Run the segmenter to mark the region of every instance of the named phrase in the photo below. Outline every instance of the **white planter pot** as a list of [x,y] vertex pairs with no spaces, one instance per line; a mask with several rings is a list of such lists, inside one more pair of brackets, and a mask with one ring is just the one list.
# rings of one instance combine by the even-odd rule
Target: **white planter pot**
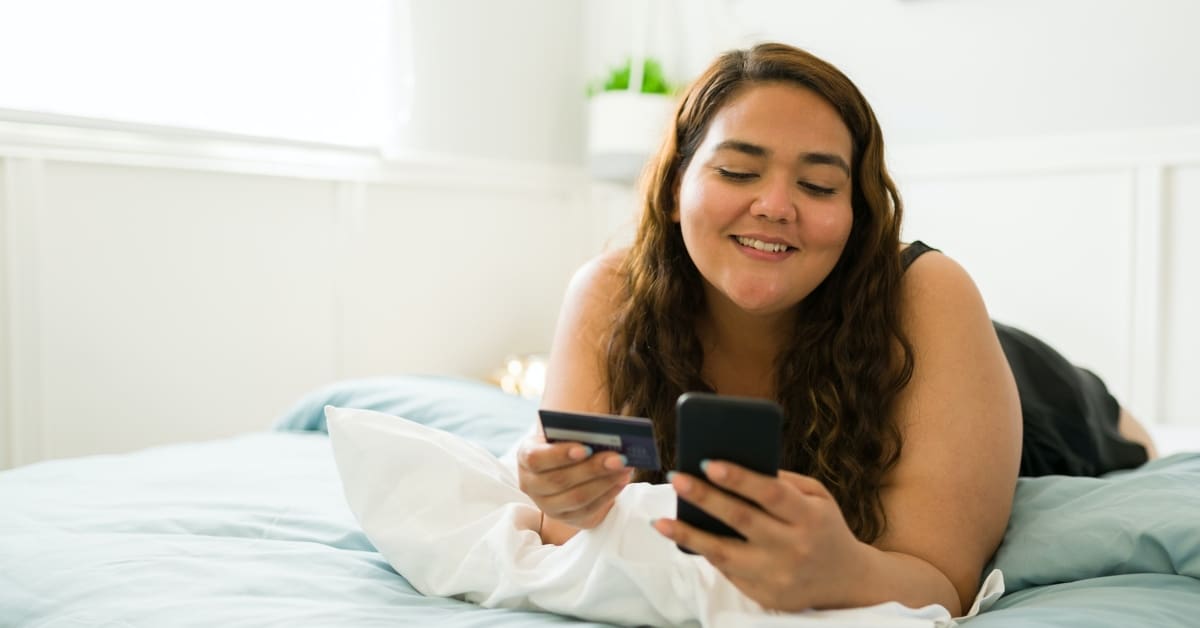
[[670,96],[622,91],[600,92],[590,98],[588,105],[588,134],[587,139],[589,168],[594,178],[631,183],[637,179],[648,159],[658,148],[673,110],[674,98]]

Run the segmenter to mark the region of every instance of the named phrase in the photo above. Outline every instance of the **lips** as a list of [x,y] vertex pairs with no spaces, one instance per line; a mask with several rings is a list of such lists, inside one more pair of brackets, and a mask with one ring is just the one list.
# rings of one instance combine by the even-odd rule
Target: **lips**
[[795,247],[780,239],[754,235],[735,235],[731,237],[741,246],[768,253],[783,253],[791,250],[795,250]]

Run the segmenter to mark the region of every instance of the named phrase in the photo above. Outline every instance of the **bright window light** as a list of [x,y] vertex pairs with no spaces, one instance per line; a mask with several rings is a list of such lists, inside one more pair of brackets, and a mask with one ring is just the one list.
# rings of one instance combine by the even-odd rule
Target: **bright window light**
[[400,122],[403,81],[396,80],[397,4],[392,0],[174,0],[0,0],[0,108],[351,146],[375,147],[385,144],[391,130]]

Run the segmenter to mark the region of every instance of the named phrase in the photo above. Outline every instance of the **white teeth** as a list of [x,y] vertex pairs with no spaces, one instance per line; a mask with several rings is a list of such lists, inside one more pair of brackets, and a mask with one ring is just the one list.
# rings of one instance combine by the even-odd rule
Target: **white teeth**
[[737,236],[736,239],[741,245],[754,248],[761,251],[772,252],[781,252],[786,251],[789,247],[784,244],[778,244],[768,243],[752,238]]

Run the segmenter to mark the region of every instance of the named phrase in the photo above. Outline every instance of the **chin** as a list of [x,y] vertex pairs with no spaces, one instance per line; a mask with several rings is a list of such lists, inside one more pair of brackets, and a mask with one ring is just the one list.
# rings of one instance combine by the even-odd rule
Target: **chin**
[[771,304],[773,305],[755,307],[743,306],[742,309],[750,314],[760,316],[773,316],[790,310],[796,304],[786,305]]
[[731,301],[738,307],[747,313],[759,315],[773,315],[787,310],[793,307],[797,304],[782,299],[776,296],[766,297],[762,295],[745,295],[731,298]]

